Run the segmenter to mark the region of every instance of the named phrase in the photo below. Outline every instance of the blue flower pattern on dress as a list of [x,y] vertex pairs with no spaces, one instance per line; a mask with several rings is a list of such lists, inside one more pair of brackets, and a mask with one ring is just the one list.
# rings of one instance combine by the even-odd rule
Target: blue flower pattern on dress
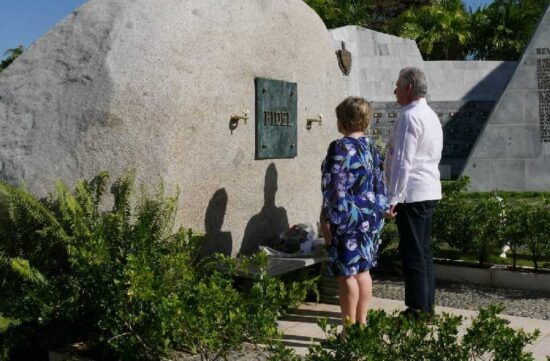
[[347,137],[333,141],[330,145],[325,159],[322,164],[322,179],[323,209],[326,216],[330,221],[333,239],[331,244],[328,248],[329,264],[329,274],[336,275],[350,276],[368,270],[376,265],[377,256],[381,230],[384,223],[384,214],[389,208],[383,177],[382,160],[378,151],[370,139],[365,137],[355,138]]

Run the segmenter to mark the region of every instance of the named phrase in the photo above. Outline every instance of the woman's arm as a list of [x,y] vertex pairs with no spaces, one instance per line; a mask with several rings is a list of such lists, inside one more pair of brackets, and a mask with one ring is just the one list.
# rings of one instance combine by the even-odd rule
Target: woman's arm
[[376,205],[377,208],[384,213],[389,211],[390,207],[388,200],[386,186],[384,179],[383,161],[377,148],[373,144],[372,148],[373,166],[373,192],[375,193]]
[[323,200],[322,215],[324,215],[323,221],[327,221],[334,225],[341,226],[345,226],[348,222],[349,214],[353,201],[349,195],[347,182],[349,175],[349,165],[350,159],[349,152],[345,145],[338,141],[334,141],[330,145],[325,159],[322,165],[322,188]]

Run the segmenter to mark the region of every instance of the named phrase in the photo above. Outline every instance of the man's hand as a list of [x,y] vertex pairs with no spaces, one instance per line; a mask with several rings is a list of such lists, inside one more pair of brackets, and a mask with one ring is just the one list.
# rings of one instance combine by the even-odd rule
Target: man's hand
[[395,210],[396,205],[390,205],[390,210],[385,213],[385,217],[389,219],[394,219],[397,214],[397,212]]
[[326,245],[330,245],[332,241],[332,237],[330,223],[331,222],[321,221],[320,228],[322,234]]

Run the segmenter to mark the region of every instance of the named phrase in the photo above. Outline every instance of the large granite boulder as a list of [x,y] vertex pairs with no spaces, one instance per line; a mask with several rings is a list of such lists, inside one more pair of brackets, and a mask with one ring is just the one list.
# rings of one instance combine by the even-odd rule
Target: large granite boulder
[[[180,224],[210,233],[210,247],[234,254],[239,252],[244,237],[247,250],[274,237],[291,223],[317,221],[320,202],[320,165],[330,140],[338,137],[332,111],[344,94],[342,76],[338,67],[330,35],[318,15],[300,0],[157,0],[92,0],[77,9],[48,32],[0,75],[0,160],[1,178],[12,183],[24,183],[40,196],[52,190],[56,178],[71,184],[81,178],[89,178],[105,169],[115,177],[130,169],[136,169],[137,181],[153,187],[163,178],[169,191],[180,188]],[[254,80],[258,76],[298,83],[298,156],[291,159],[255,160]],[[253,114],[247,124],[240,122],[235,130],[229,128],[230,115],[241,113],[246,107]],[[308,131],[305,126],[306,118],[325,114],[325,123]]]

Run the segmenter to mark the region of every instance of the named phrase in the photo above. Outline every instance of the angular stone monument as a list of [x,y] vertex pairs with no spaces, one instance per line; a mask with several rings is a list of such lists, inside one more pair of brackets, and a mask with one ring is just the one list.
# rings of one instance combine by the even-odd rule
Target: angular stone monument
[[497,190],[534,191],[550,191],[550,7],[547,8],[529,44],[526,48],[510,81],[494,108],[482,133],[478,139],[465,167],[464,174],[471,178],[471,188],[478,191]]
[[[0,75],[0,162],[1,178],[15,184],[23,183],[40,196],[52,191],[57,178],[71,185],[78,179],[92,177],[102,170],[108,170],[114,178],[134,168],[138,182],[152,187],[163,179],[168,191],[181,190],[178,223],[207,232],[210,237],[207,247],[235,255],[240,252],[243,238],[248,251],[271,240],[290,225],[301,222],[316,224],[320,205],[320,165],[330,141],[338,136],[333,113],[344,93],[342,79],[329,33],[316,13],[300,0],[250,1],[216,0],[91,0],[74,11],[35,43]],[[263,114],[255,114],[257,91],[255,82],[259,77],[296,84],[295,124],[268,121]],[[257,158],[256,122],[271,126],[296,126],[296,150],[288,157]],[[266,109],[277,120],[288,110]],[[319,113],[324,115],[322,126],[315,123],[308,127],[308,119],[318,119]]]
[[340,49],[343,43],[351,53],[354,64],[349,75],[345,80],[346,94],[358,94],[372,101],[375,109],[371,132],[372,137],[385,139],[391,130],[401,108],[395,102],[393,91],[399,70],[408,66],[415,66],[425,70],[428,82],[428,101],[440,118],[444,133],[444,146],[440,170],[443,179],[454,179],[465,174],[471,178],[470,191],[508,190],[513,191],[550,191],[550,65],[550,10],[548,6],[520,61],[423,61],[414,41],[354,26],[348,26],[331,30],[335,49]]

